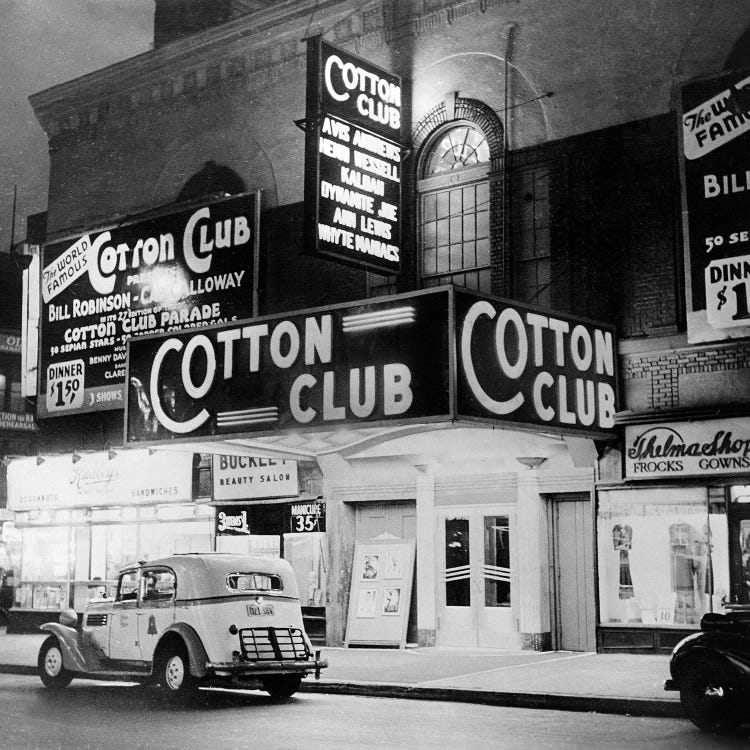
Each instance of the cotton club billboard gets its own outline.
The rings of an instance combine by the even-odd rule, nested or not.
[[[58,240],[44,247],[41,279],[40,374],[38,409],[40,416],[63,416],[71,413],[124,408],[125,395],[125,342],[130,336],[219,323],[253,315],[253,256],[258,237],[258,200],[256,195],[243,195],[126,222],[116,226],[89,231],[66,240]]]
[[[367,425],[456,420],[500,422],[564,433],[604,436],[613,430],[616,407],[615,340],[611,327],[550,313],[506,301],[447,287],[421,292],[234,323],[209,329],[135,338],[128,341],[128,378],[145,384],[145,392],[129,391],[126,412],[126,442],[132,445],[216,436],[226,437],[348,425]]]
[[[308,40],[305,167],[305,232],[307,252],[383,273],[394,274],[400,271],[401,251],[400,239],[402,130],[402,87],[400,78],[364,60],[314,37]]]

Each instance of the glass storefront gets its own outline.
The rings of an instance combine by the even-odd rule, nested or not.
[[[315,518],[313,524],[303,523],[303,528],[309,525],[310,531],[294,531],[299,526],[298,517],[290,513],[295,506],[309,504],[284,502],[265,504],[243,504],[217,507],[216,551],[231,552],[284,558],[295,571],[302,607],[325,607],[328,550],[326,532],[312,529],[325,528],[325,519],[306,514],[305,519]],[[223,526],[221,521],[222,513],[233,516],[237,521]],[[316,502],[315,506],[325,508],[324,503]]]
[[[154,506],[66,509],[49,512],[20,512],[16,514],[16,526],[21,536],[21,563],[17,578],[14,606],[20,609],[59,609],[70,606],[81,612],[88,599],[111,593],[118,569],[124,564],[138,560],[149,560],[181,552],[203,552],[212,550],[213,510],[208,504],[192,503],[166,506]]]
[[[598,534],[600,624],[643,625],[666,627],[697,627],[704,613],[722,611],[730,593],[729,529],[723,492],[710,494],[705,486],[696,487],[602,490],[599,495]]]

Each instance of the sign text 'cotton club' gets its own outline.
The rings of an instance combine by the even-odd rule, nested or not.
[[[125,439],[130,443],[356,424],[466,419],[543,426],[545,430],[600,435],[612,429],[615,410],[614,335],[607,327],[461,291],[448,288],[215,327],[204,331],[141,337],[129,341],[129,379],[146,384],[145,393],[129,391]]]
[[[252,314],[252,259],[257,237],[258,200],[255,195],[241,195],[178,211],[130,221],[108,229],[90,231],[70,240],[57,241],[44,247],[41,280],[40,390],[39,413],[44,416],[123,408],[125,392],[125,342],[131,336],[213,324],[244,318]]]
[[[314,37],[308,41],[308,70],[306,115],[305,194],[305,232],[307,252],[389,274],[399,273],[401,256],[400,238],[402,131],[402,88],[400,78],[360,58]]]

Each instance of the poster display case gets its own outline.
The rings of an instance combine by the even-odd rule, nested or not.
[[[405,647],[413,581],[415,554],[415,541],[381,537],[368,542],[360,542],[356,544],[350,592],[349,609],[345,645],[372,645]]]

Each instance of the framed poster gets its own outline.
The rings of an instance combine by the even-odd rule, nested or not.
[[[345,645],[378,645],[405,648],[413,581],[415,554],[415,540],[405,540],[384,536],[365,542],[358,542],[355,547]]]

